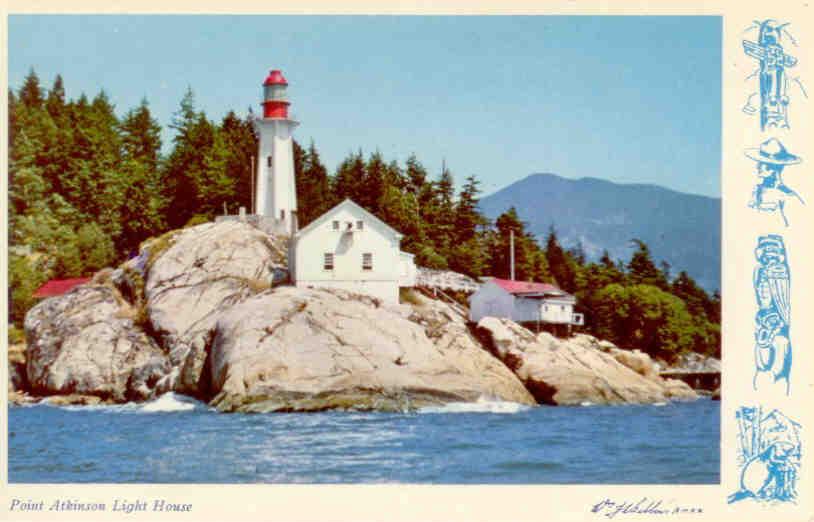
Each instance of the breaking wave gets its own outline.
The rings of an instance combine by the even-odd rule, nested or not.
[[[122,404],[80,405],[56,405],[52,404],[46,399],[43,404],[71,411],[98,410],[122,413],[146,413],[177,412],[190,411],[198,409],[210,409],[206,404],[190,397],[178,394],[172,392],[168,392],[155,399],[142,403],[130,402]]]
[[[511,414],[529,410],[530,406],[524,405],[519,403],[489,399],[481,396],[476,402],[454,402],[439,406],[426,407],[419,409],[419,413],[488,413]]]
[[[166,412],[189,411],[193,410],[203,405],[203,403],[189,397],[176,394],[171,391],[153,400],[139,406],[139,410],[143,412]]]

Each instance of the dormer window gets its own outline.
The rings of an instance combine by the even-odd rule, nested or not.
[[[363,230],[364,225],[363,221],[359,220],[356,222],[356,226],[357,230]]]
[[[332,228],[334,231],[338,231],[339,229],[339,221],[334,220],[332,223]]]
[[[348,231],[352,231],[353,229],[353,223],[351,222],[347,222],[346,225],[346,230]]]

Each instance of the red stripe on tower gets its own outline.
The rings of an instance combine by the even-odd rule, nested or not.
[[[263,111],[264,118],[277,118],[288,119],[288,107],[290,104],[287,99],[286,91],[288,84],[281,71],[276,69],[271,71],[263,83],[264,92]]]

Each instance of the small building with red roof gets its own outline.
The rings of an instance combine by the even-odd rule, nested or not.
[[[58,279],[49,280],[45,283],[34,292],[33,297],[38,298],[44,298],[62,295],[78,286],[88,282],[92,279],[87,277],[85,278]]]
[[[573,311],[576,301],[575,297],[562,290],[553,284],[490,278],[469,298],[470,308],[470,321],[477,322],[487,316],[510,319],[519,323],[541,323],[571,325],[584,325],[584,315]]]

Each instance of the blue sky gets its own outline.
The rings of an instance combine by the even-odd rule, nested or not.
[[[313,139],[330,171],[352,150],[381,151],[387,159],[403,160],[413,151],[434,176],[444,159],[459,183],[474,173],[487,194],[535,172],[550,172],[571,178],[590,176],[618,182],[653,183],[686,192],[720,197],[721,99],[721,20],[717,17],[591,17],[247,16],[159,16],[17,15],[9,17],[9,86],[17,90],[32,66],[46,88],[60,72],[70,98],[106,90],[121,115],[145,97],[162,127],[168,125],[188,85],[195,91],[197,107],[217,121],[231,108],[243,116],[251,105],[259,113],[262,81],[270,68],[281,68],[288,80],[293,115],[302,122],[295,135],[303,145]],[[168,129],[163,136],[166,143],[173,137]]]

